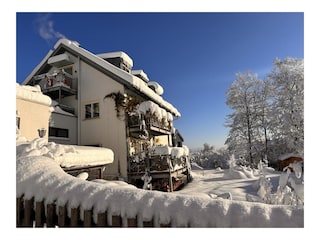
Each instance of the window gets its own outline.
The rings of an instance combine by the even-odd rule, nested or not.
[[[69,138],[69,131],[68,129],[58,128],[53,127],[49,127],[49,137],[56,137]]]
[[[92,103],[90,104],[86,104],[85,107],[85,119],[98,118],[99,116],[99,103]]]

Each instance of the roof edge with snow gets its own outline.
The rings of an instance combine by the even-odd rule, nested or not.
[[[28,101],[50,107],[52,102],[51,98],[45,95],[41,92],[40,86],[21,86],[20,84],[16,83],[16,99],[19,99]]]
[[[50,50],[46,56],[41,62],[24,81],[23,84],[27,84],[32,78],[55,52],[57,52],[60,47],[64,47],[68,50],[82,56],[85,59],[89,62],[98,66],[100,70],[106,71],[110,74],[116,75],[115,76],[120,79],[116,79],[129,87],[133,88],[161,106],[170,112],[176,117],[181,117],[180,112],[171,104],[165,100],[151,89],[147,86],[143,80],[115,66],[98,56],[81,47],[80,47],[79,43],[65,39],[60,39],[54,46],[54,51]]]

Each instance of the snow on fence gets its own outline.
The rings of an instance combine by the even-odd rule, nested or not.
[[[56,227],[104,227],[108,226],[117,227],[226,227],[304,227],[304,208],[284,205],[272,205],[240,201],[233,201],[225,199],[213,199],[191,195],[184,195],[177,193],[167,193],[140,189],[121,181],[113,181],[99,180],[89,181],[69,175],[63,171],[58,162],[53,159],[50,154],[42,155],[40,151],[34,151],[30,155],[17,157],[16,181],[17,185],[16,191],[16,225],[28,227]]]

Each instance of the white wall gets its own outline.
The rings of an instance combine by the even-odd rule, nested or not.
[[[85,63],[81,61],[80,66],[80,75],[79,79],[81,88],[81,95],[78,100],[81,102],[81,110],[79,115],[80,119],[80,127],[81,131],[80,136],[80,145],[99,145],[103,147],[110,148],[114,153],[114,160],[113,164],[107,165],[106,174],[109,177],[117,177],[119,176],[118,172],[120,167],[120,177],[127,178],[127,151],[126,138],[125,121],[116,117],[115,104],[113,99],[108,98],[104,100],[104,97],[108,94],[119,91],[124,93],[124,86]],[[89,103],[94,103],[99,102],[100,114],[99,118],[93,119],[85,119],[85,110],[84,106]]]
[[[51,112],[48,106],[22,99],[16,99],[16,109],[20,118],[20,136],[24,137],[30,141],[36,138],[39,138],[38,129],[43,128],[46,130],[46,134],[43,138],[48,138],[48,129],[49,119]]]
[[[52,127],[60,128],[69,130],[69,137],[67,138],[53,137],[49,137],[49,141],[52,141],[61,144],[76,145],[77,143],[77,117],[75,116],[70,116],[58,113],[52,112],[52,114],[50,118],[49,126]]]

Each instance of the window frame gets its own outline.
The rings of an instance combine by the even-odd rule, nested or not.
[[[50,127],[49,128],[49,132],[48,137],[51,138],[60,138],[69,139],[70,135],[69,134],[69,129],[64,128]],[[67,133],[65,134],[61,134],[62,132]],[[54,135],[51,134],[54,133]]]
[[[96,102],[85,103],[84,106],[84,120],[87,120],[100,118],[100,105],[98,101],[94,101]]]

